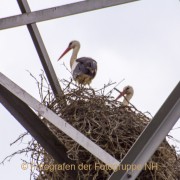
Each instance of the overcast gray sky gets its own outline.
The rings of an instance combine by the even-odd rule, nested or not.
[[[155,114],[180,80],[180,53],[179,49],[180,45],[180,2],[177,0],[143,0],[90,12],[42,22],[37,24],[42,37],[58,78],[63,79],[70,79],[71,75],[62,65],[63,61],[70,70],[69,62],[72,51],[65,56],[58,63],[57,60],[67,47],[71,40],[78,40],[81,44],[81,48],[77,57],[85,56],[94,58],[98,63],[98,73],[91,86],[96,89],[101,88],[111,80],[114,82],[119,82],[125,78],[125,80],[118,86],[118,90],[122,90],[124,86],[129,85],[133,86],[135,92],[131,101],[140,111],[144,112],[149,111],[153,116]],[[40,100],[36,83],[26,70],[30,71],[38,79],[41,72],[42,66],[31,38],[26,26],[22,26],[0,31],[0,63],[0,71],[37,99]],[[0,131],[1,139],[0,137],[1,146],[0,161],[6,156],[21,148],[23,145],[15,145],[10,148],[10,144],[22,133],[26,131],[9,113],[0,103],[1,122]],[[20,168],[22,156],[16,156],[10,163],[6,162],[4,166],[0,166],[0,179],[14,179],[15,175],[20,180],[29,178],[29,170],[24,171]],[[37,0],[28,0],[30,7],[32,11],[48,8],[74,2],[77,2],[70,0]],[[0,5],[0,18],[16,15],[21,13],[16,0],[1,0]],[[179,140],[180,128],[170,133]],[[119,94],[113,91],[113,96],[115,97]],[[114,87],[113,86],[106,90],[107,92]],[[180,122],[175,126],[180,127]]]

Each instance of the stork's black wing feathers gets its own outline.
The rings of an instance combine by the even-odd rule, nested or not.
[[[79,62],[75,68],[73,72],[73,77],[75,80],[77,76],[83,74],[85,74],[91,76],[93,78],[95,77],[97,70],[97,62],[91,58],[83,57],[81,58],[79,58],[75,61],[78,62]]]

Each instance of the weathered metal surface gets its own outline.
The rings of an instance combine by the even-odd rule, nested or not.
[[[20,15],[13,16],[5,18],[0,19],[0,30],[10,28],[28,24],[30,24],[43,21],[67,16],[81,13],[104,8],[122,4],[131,2],[138,1],[139,0],[88,0],[80,2],[79,2],[51,8],[24,14]]]
[[[48,79],[52,89],[55,96],[60,96],[64,93],[63,92],[61,88],[54,70],[49,57],[46,49],[40,34],[36,24],[28,24],[27,26],[30,34],[34,43],[35,46],[40,59],[45,71],[46,75]],[[17,0],[18,3],[22,13],[31,12],[30,8],[26,0]]]
[[[75,165],[75,171],[73,168],[69,170],[67,170],[67,173],[74,179],[76,179],[78,175],[78,167],[75,161],[70,160],[67,156],[67,150],[61,142],[56,136],[41,120],[33,111],[33,110],[22,101],[0,84],[0,101],[4,106],[21,124],[41,145],[57,162],[57,163],[61,164],[65,163],[71,165]]]
[[[95,156],[105,163],[109,165],[110,164],[114,165],[115,164],[119,164],[119,161],[117,160],[97,145],[69,124],[64,120],[57,115],[55,113],[39,102],[29,94],[1,73],[0,74],[0,84],[3,86],[16,96],[22,101],[32,108],[44,117],[62,131],[86,149]]]

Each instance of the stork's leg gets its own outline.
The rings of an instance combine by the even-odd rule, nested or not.
[[[95,95],[95,91],[94,90],[90,85],[89,83],[88,85],[90,90],[91,89],[93,93],[93,95]]]

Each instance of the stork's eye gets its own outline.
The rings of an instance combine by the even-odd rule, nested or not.
[[[128,90],[130,88],[128,87],[125,89]]]
[[[70,42],[69,45],[70,47],[72,44],[72,42]]]

